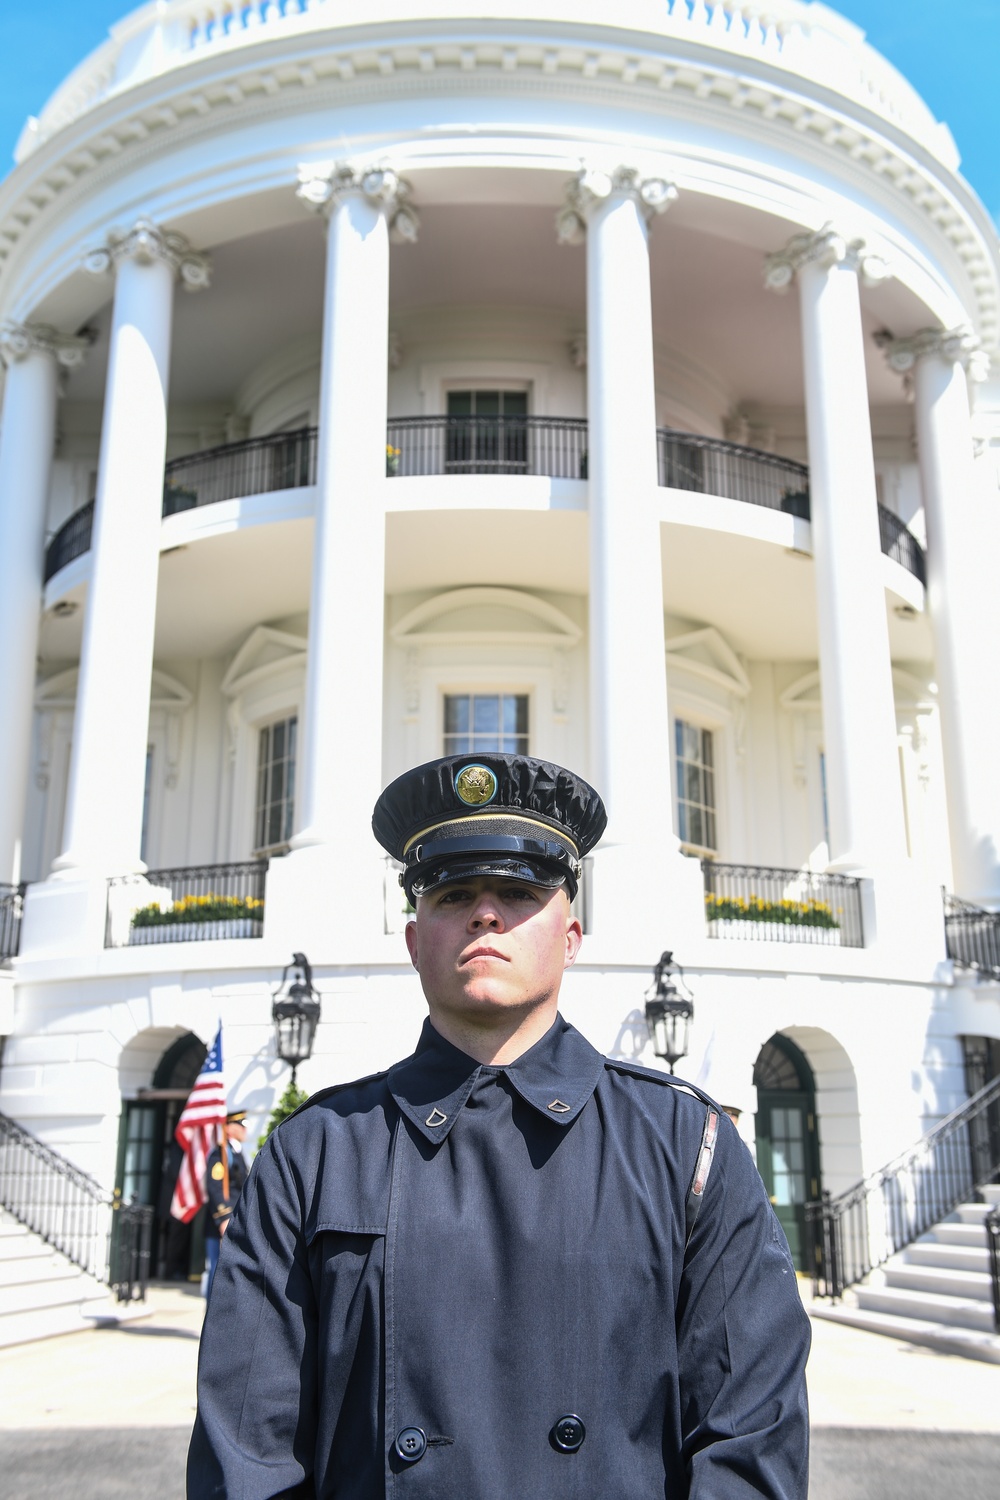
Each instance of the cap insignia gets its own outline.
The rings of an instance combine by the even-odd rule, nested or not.
[[[470,806],[481,806],[491,801],[496,794],[498,785],[496,776],[488,767],[476,764],[464,766],[457,774],[454,782],[456,794],[463,803]]]

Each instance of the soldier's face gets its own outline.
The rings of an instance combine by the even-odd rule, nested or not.
[[[419,974],[433,1021],[436,1012],[467,1016],[495,1011],[526,1010],[553,1001],[558,994],[564,970],[575,961],[582,935],[579,922],[571,916],[566,888],[549,889],[498,877],[482,876],[436,888],[418,900],[416,919],[407,925],[406,938],[411,959]]]

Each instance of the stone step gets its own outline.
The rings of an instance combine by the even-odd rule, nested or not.
[[[121,1321],[108,1295],[107,1289],[92,1282],[93,1294],[81,1300],[44,1307],[29,1307],[0,1317],[0,1349],[69,1333],[89,1330],[101,1325]],[[140,1316],[149,1316],[144,1307]]]
[[[986,1245],[985,1230],[982,1223],[943,1222],[935,1226],[928,1237],[937,1243],[942,1244],[966,1246],[979,1248]]]
[[[907,1264],[939,1267],[945,1269],[989,1273],[989,1255],[986,1246],[941,1243],[921,1240],[910,1246],[903,1254],[903,1261]]]
[[[992,1294],[988,1270],[957,1269],[921,1264],[912,1264],[902,1260],[892,1259],[883,1269],[885,1286],[988,1303],[992,1314]]]
[[[20,1281],[0,1285],[0,1318],[35,1308],[50,1307],[79,1301],[90,1294],[92,1288],[99,1285],[77,1268],[67,1262],[60,1266],[48,1267],[45,1274]]]
[[[956,1211],[959,1222],[970,1225],[975,1225],[981,1228],[987,1214],[990,1210],[990,1205],[986,1203],[970,1203],[959,1205]]]
[[[4,1275],[3,1266],[7,1263],[51,1255],[52,1249],[40,1237],[30,1234],[26,1229],[23,1234],[17,1235],[10,1234],[0,1237],[0,1280]]]
[[[989,1208],[1000,1206],[1000,1183],[995,1184],[989,1184],[980,1189]]]
[[[949,1354],[1000,1364],[1000,1339],[994,1333],[947,1325],[935,1321],[863,1309],[845,1302],[831,1305],[814,1302],[810,1308],[811,1316],[844,1324],[891,1337]]]
[[[878,1313],[893,1314],[903,1321],[908,1319],[921,1322],[932,1322],[951,1328],[965,1328],[993,1334],[994,1330],[993,1303],[926,1291],[916,1291],[884,1284],[856,1287],[857,1304],[861,1310]]]

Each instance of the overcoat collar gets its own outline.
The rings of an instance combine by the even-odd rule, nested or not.
[[[429,1142],[438,1143],[446,1139],[481,1074],[505,1074],[522,1098],[548,1120],[565,1127],[577,1117],[593,1093],[603,1069],[603,1058],[580,1033],[559,1015],[547,1033],[531,1048],[510,1064],[483,1066],[444,1039],[426,1020],[415,1053],[389,1070],[387,1087],[402,1112]]]

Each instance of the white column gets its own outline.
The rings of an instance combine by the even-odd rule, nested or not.
[[[141,869],[140,848],[159,558],[173,290],[178,275],[187,289],[196,290],[207,284],[208,265],[181,237],[142,219],[127,236],[110,238],[107,247],[87,257],[87,269],[99,274],[114,270],[115,286],[92,547],[93,562],[86,605],[64,831],[64,850],[52,867],[63,879]]]
[[[635,901],[646,898],[660,917],[648,940],[651,952],[669,919],[663,906],[668,864],[679,847],[672,829],[671,772],[672,750],[667,695],[656,441],[656,428],[648,222],[676,197],[676,189],[661,179],[642,179],[634,169],[620,168],[611,173],[587,169],[569,186],[568,203],[556,222],[560,240],[571,243],[586,237],[590,584],[589,607],[590,675],[590,775],[609,807],[609,827],[597,861],[594,924],[603,937],[610,927],[635,942]]]
[[[891,368],[913,377],[917,445],[927,532],[927,596],[933,633],[955,893],[966,899],[994,909],[1000,907],[1000,784],[995,763],[1000,734],[1000,704],[993,688],[1000,628],[1000,606],[995,573],[1000,540],[995,491],[988,495],[975,470],[967,375],[980,376],[984,359],[969,328],[946,330],[925,329],[908,338],[881,341]]]
[[[371,810],[382,787],[382,729],[385,584],[385,512],[389,279],[389,239],[415,240],[419,220],[408,199],[408,185],[385,167],[361,168],[343,163],[300,171],[299,197],[328,220],[317,470],[317,496],[310,605],[307,676],[296,797],[296,828],[287,865],[291,871],[309,862],[322,884],[325,911],[355,912],[362,927],[381,926],[381,854],[371,832]]]
[[[807,432],[831,867],[845,872],[898,866],[905,856],[905,837],[863,338],[858,275],[872,282],[888,273],[883,261],[828,230],[797,236],[766,262],[766,284],[780,291],[797,276],[801,305]]]
[[[28,774],[39,623],[43,583],[45,522],[54,447],[59,366],[69,368],[81,364],[90,340],[63,335],[47,325],[19,325],[7,322],[0,329],[0,358],[7,369],[0,440],[0,640],[6,644],[0,655],[0,788],[0,883],[17,882],[20,872],[20,847]]]

